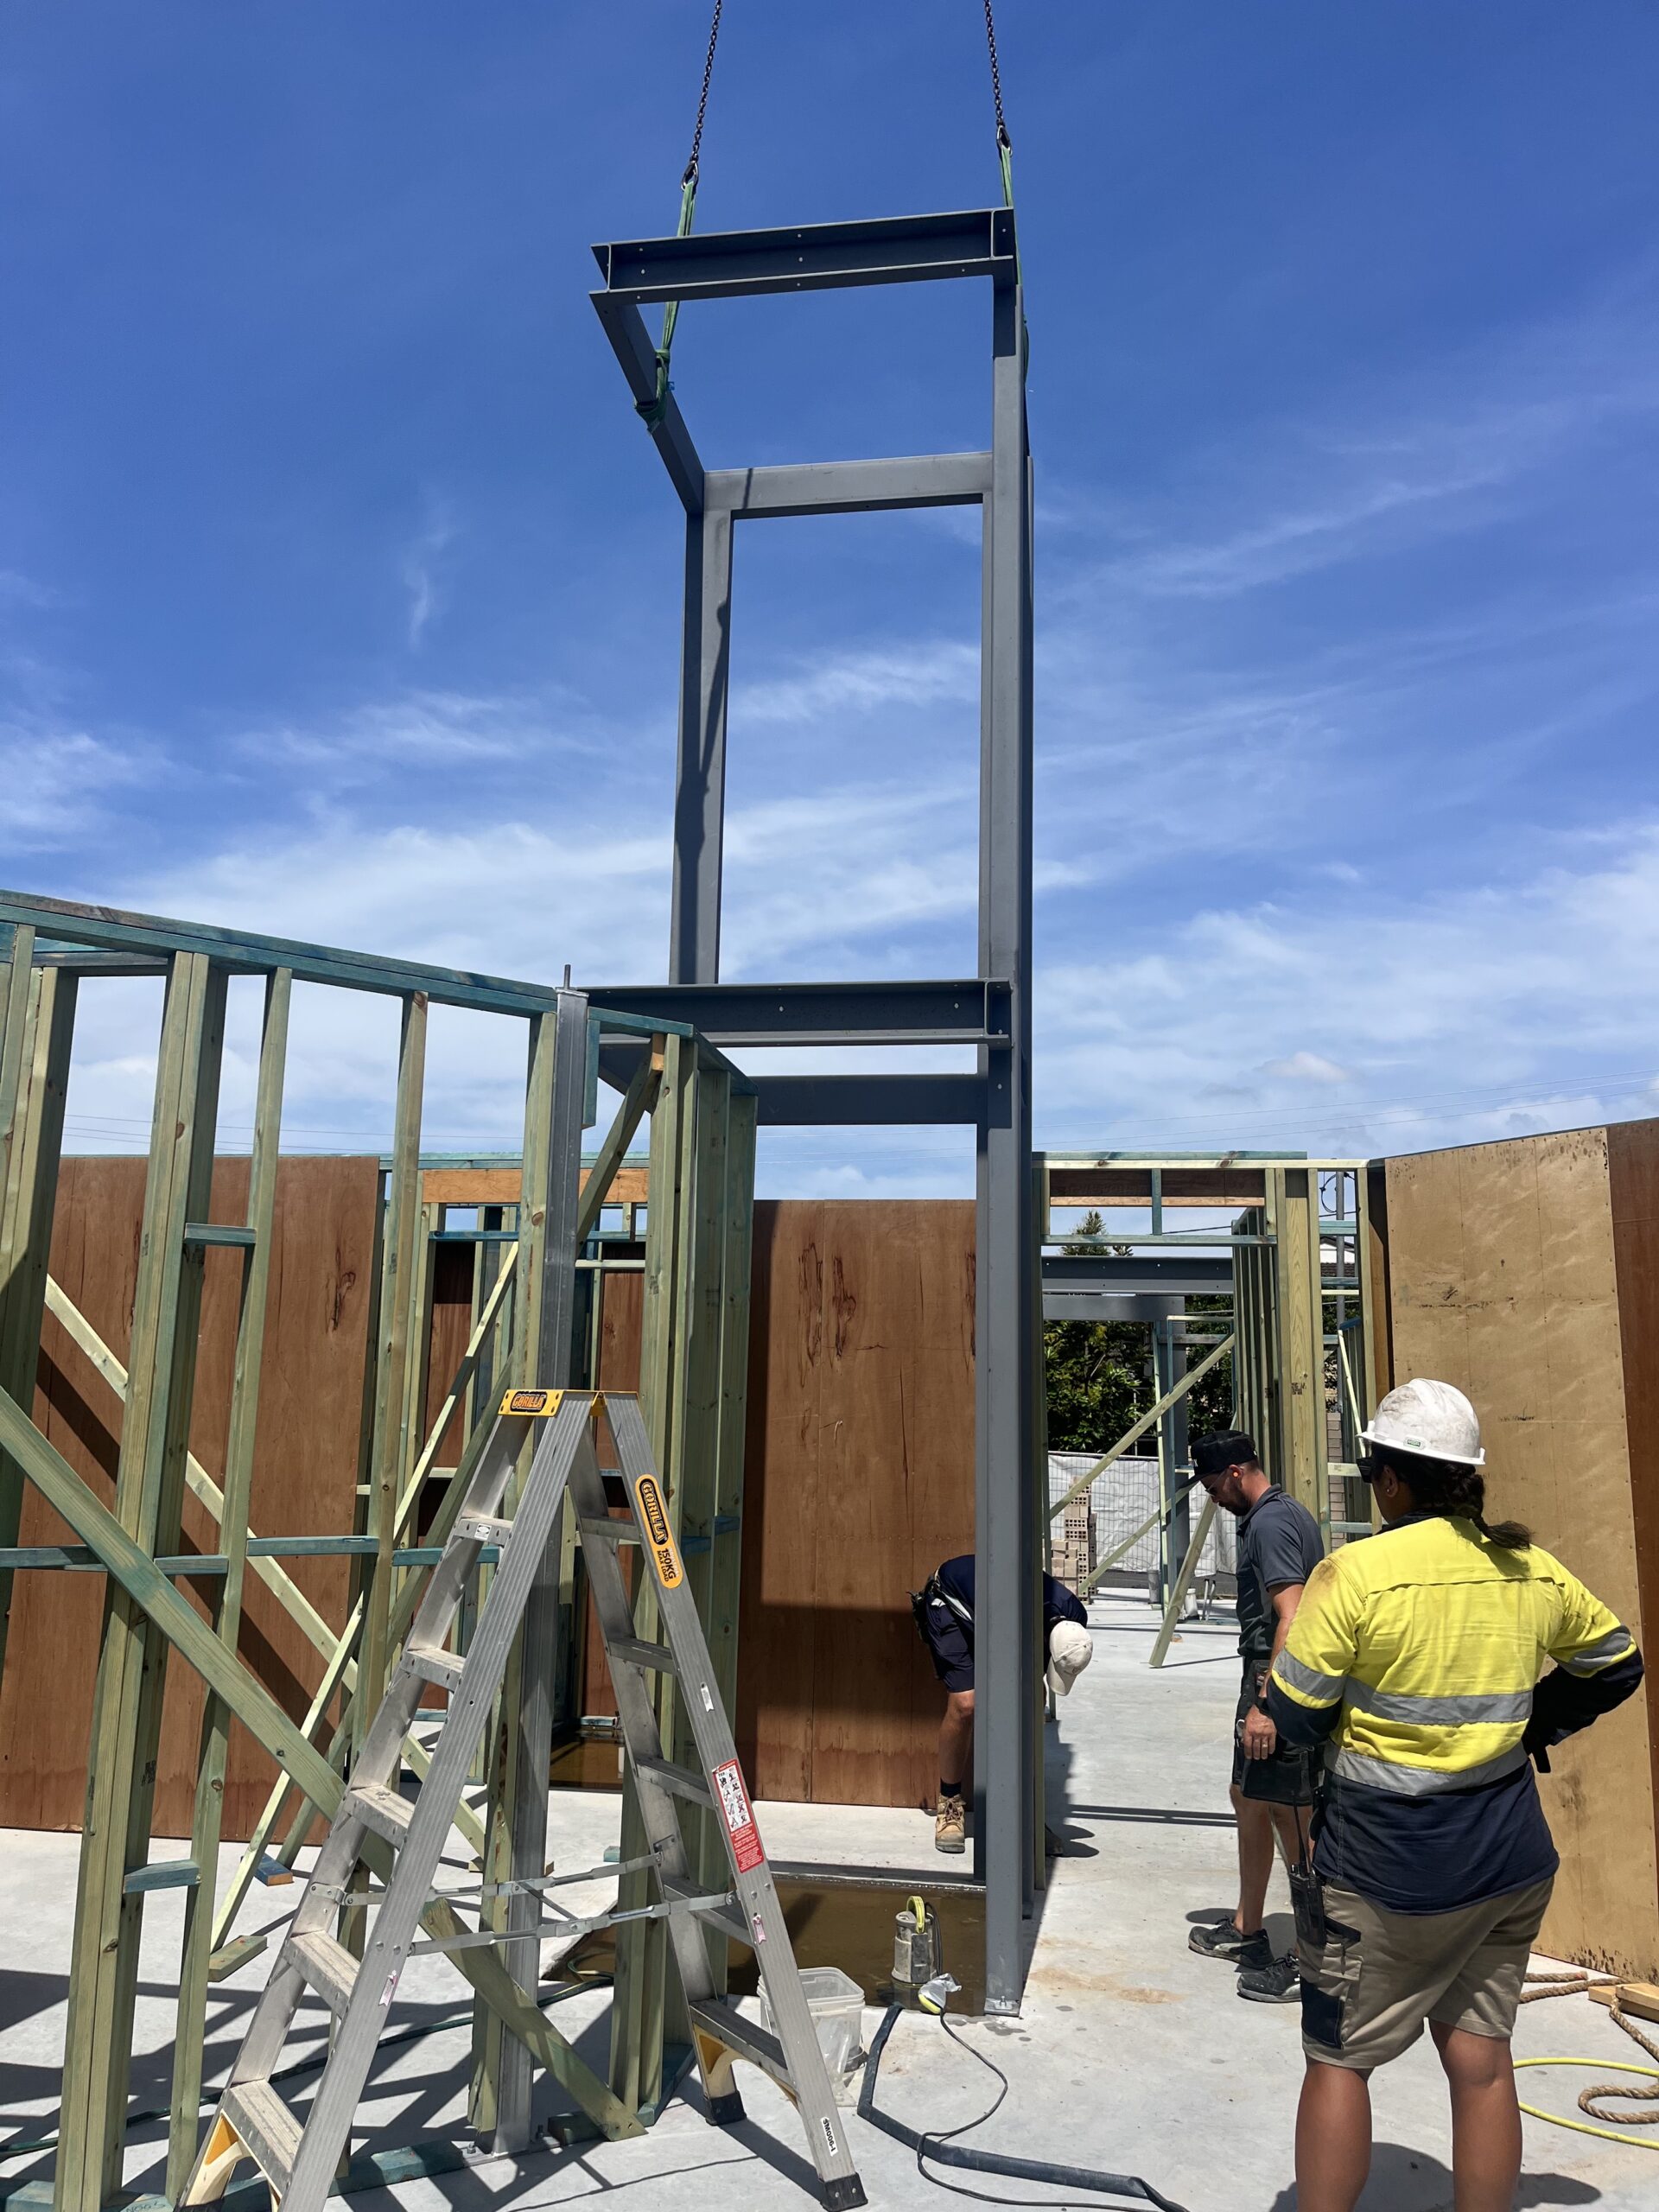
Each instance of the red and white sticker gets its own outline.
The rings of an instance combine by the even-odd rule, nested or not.
[[[730,1836],[734,1862],[739,1873],[747,1873],[763,1863],[766,1855],[738,1763],[734,1758],[713,1770],[712,1778]]]

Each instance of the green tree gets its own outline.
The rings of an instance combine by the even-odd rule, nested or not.
[[[1103,1453],[1155,1402],[1149,1329],[1143,1322],[1046,1322],[1044,1335],[1050,1450]],[[1233,1411],[1230,1354],[1195,1385],[1188,1398],[1191,1433],[1200,1434],[1228,1426]],[[1187,1318],[1222,1333],[1230,1323],[1230,1300],[1194,1296],[1186,1300]],[[1079,1225],[1077,1240],[1062,1248],[1081,1255],[1100,1250],[1102,1216],[1091,1211]],[[1150,1431],[1143,1446],[1149,1453],[1156,1446]],[[1130,1249],[1122,1245],[1110,1248],[1122,1255]]]

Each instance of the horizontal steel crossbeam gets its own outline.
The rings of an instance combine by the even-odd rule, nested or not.
[[[995,209],[632,241],[594,246],[607,298],[640,303],[760,295],[891,283],[989,276],[1001,288],[1016,282],[1013,211]]]
[[[948,1044],[1005,1046],[1009,1039],[1010,995],[1006,983],[967,979],[830,983],[726,983],[593,988],[588,995],[597,1008],[619,1010],[642,1020],[689,1026],[716,1046],[899,1045]]]
[[[725,469],[709,472],[704,480],[704,505],[709,511],[728,511],[738,518],[766,518],[977,504],[989,496],[993,456],[987,451]]]

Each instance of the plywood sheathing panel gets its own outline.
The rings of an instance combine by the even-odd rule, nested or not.
[[[1388,1162],[1389,1263],[1395,1381],[1433,1375],[1466,1389],[1482,1416],[1490,1513],[1520,1517],[1639,1633],[1640,1611],[1607,1131],[1596,1129],[1474,1147]],[[1648,1707],[1639,1698],[1552,1755],[1553,1771],[1540,1785],[1563,1863],[1541,1943],[1550,1952],[1646,1976],[1659,1956],[1659,1874],[1656,1873],[1654,1779]]]
[[[266,1344],[251,1503],[252,1524],[260,1535],[340,1534],[351,1529],[378,1166],[373,1158],[284,1160],[277,1178]],[[13,1629],[0,1700],[0,1824],[71,1830],[83,1819],[86,1754],[105,1587],[102,1575],[28,1571],[16,1577]],[[69,1159],[63,1165],[51,1256],[54,1276],[124,1362],[130,1336],[145,1164],[141,1159]],[[111,1502],[120,1405],[54,1321],[48,1319],[34,1412],[38,1426],[105,1503]],[[223,1478],[240,1265],[238,1253],[218,1249],[207,1256],[191,1448],[216,1482]],[[289,1712],[302,1712],[322,1662],[260,1581],[249,1575],[240,1654]],[[187,1836],[191,1823],[201,1694],[199,1679],[176,1658],[169,1666],[155,1812],[157,1835]],[[227,1840],[246,1838],[274,1777],[275,1767],[236,1725],[232,1727],[224,1832]],[[294,1580],[332,1625],[344,1620],[348,1570],[345,1560],[288,1561]],[[247,1161],[227,1159],[215,1166],[211,1212],[221,1223],[245,1217]],[[19,1541],[25,1545],[73,1542],[73,1535],[30,1488]],[[185,1548],[217,1549],[212,1522],[201,1505],[186,1498]]]
[[[1659,1122],[1649,1121],[1611,1127],[1608,1129],[1610,1182],[1624,1364],[1624,1394],[1639,1618],[1630,1622],[1647,1654],[1659,1633]],[[1644,1685],[1655,1814],[1659,1818],[1659,1664],[1650,1664]]]
[[[738,1738],[762,1796],[899,1805],[931,1800],[941,1694],[913,1627],[907,1596],[945,1556],[973,1548],[973,1205],[960,1202],[786,1202],[756,1206],[741,1638]]]

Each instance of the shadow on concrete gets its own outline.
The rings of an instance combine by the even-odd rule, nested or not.
[[[1375,2145],[1370,2177],[1356,2212],[1448,2212],[1453,2202],[1453,2179],[1451,2171],[1433,2156],[1393,2143],[1379,2142]],[[1561,2175],[1522,2173],[1514,2199],[1516,2212],[1535,2212],[1535,2208],[1586,2205],[1599,2201],[1602,2192],[1589,2183]],[[1268,2212],[1296,2212],[1299,2193],[1293,2183],[1275,2197]]]
[[[1090,1805],[1067,1805],[1068,1815],[1092,1820],[1214,1827],[1233,1828],[1236,1825],[1234,1813],[1190,1809],[1164,1808],[1146,1807]]]

